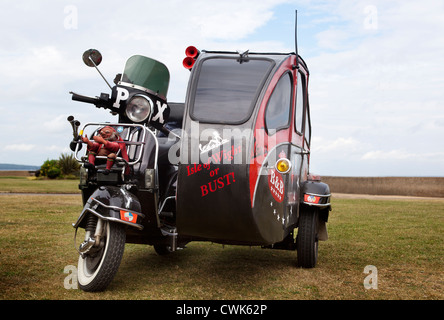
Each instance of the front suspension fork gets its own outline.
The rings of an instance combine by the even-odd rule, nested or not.
[[[77,250],[82,257],[90,251],[92,247],[99,247],[100,245],[103,234],[103,230],[104,222],[103,220],[89,213],[87,220],[85,230],[86,230],[85,235],[84,241],[82,242]],[[76,229],[76,235],[77,233],[77,227]]]

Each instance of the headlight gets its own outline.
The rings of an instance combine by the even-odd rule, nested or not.
[[[128,101],[126,108],[126,114],[129,119],[134,122],[140,122],[144,121],[150,117],[152,110],[153,106],[153,102],[149,97],[141,95],[136,95]]]

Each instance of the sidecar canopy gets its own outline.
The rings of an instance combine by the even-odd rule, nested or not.
[[[307,179],[308,158],[310,135],[310,125],[307,94],[308,70],[304,61],[294,53],[249,53],[202,51],[196,59],[191,71],[185,107],[177,190],[177,225],[179,233],[213,241],[227,243],[269,245],[283,240],[293,229],[297,222],[299,191],[299,182]],[[283,173],[276,172],[276,161],[283,157],[289,169]],[[301,112],[295,112],[296,104]],[[306,124],[301,128],[300,123]]]

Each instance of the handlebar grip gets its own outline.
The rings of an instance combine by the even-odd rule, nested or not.
[[[72,100],[88,103],[96,105],[99,103],[99,99],[97,98],[90,97],[77,94],[78,93],[70,92],[72,95]]]

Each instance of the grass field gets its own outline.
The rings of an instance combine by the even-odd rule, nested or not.
[[[444,296],[443,258],[444,238],[444,199],[396,200],[343,199],[333,198],[333,206],[328,225],[330,239],[320,244],[318,266],[313,269],[296,268],[296,252],[264,249],[256,247],[224,246],[203,242],[190,243],[186,249],[163,257],[156,255],[152,247],[140,245],[127,245],[120,269],[108,290],[102,293],[86,293],[79,290],[65,288],[65,281],[70,273],[64,273],[66,266],[77,266],[77,253],[74,248],[72,224],[81,210],[81,195],[27,195],[1,194],[0,203],[3,210],[0,216],[0,300],[93,299],[149,299],[156,300],[197,299],[261,299],[272,300],[329,299],[374,300],[410,299],[417,300],[442,300]],[[364,289],[364,280],[369,275],[363,272],[368,264],[377,267],[377,289]],[[30,187],[20,186],[32,193],[34,181],[25,179]],[[43,185],[44,190],[59,190],[62,186]],[[77,185],[75,181],[70,187],[77,193]],[[56,185],[64,185],[64,181],[52,181]],[[8,181],[10,188],[15,183]]]
[[[0,193],[77,193],[81,194],[78,188],[78,180],[59,180],[37,179],[33,177],[13,176],[0,176]]]

